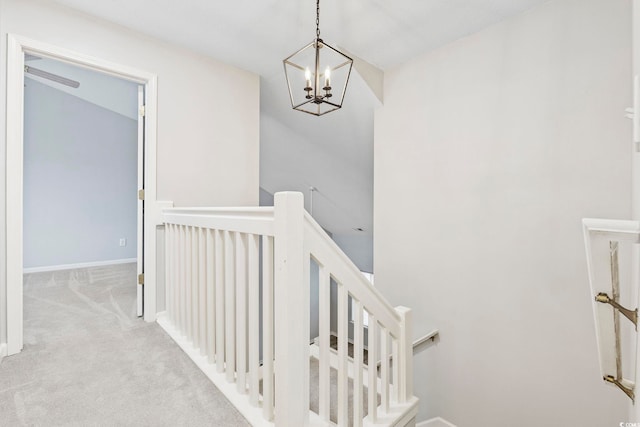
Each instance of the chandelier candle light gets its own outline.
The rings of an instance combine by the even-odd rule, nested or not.
[[[293,109],[319,116],[341,108],[352,68],[353,60],[349,57],[326,43],[320,38],[319,19],[319,0],[316,0],[316,37],[313,41],[285,59],[283,63],[291,101]]]

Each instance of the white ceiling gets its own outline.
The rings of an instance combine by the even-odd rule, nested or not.
[[[241,0],[229,1],[195,0],[50,0],[190,49],[261,75],[261,186],[269,191],[298,190],[309,194],[309,186],[318,187],[314,199],[314,215],[325,228],[337,234],[356,233],[353,228],[362,227],[368,235],[372,232],[373,180],[373,112],[378,102],[358,75],[353,77],[346,95],[343,109],[319,118],[291,110],[283,74],[282,60],[315,37],[315,2],[311,0]],[[547,1],[543,0],[321,0],[320,25],[323,39],[334,46],[340,46],[381,69],[388,70],[418,55],[460,38]]]

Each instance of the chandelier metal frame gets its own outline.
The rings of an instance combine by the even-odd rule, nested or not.
[[[283,60],[285,72],[292,108],[301,111],[317,116],[323,115],[329,112],[334,111],[342,107],[353,63],[353,59],[323,41],[320,36],[319,19],[320,10],[319,5],[319,0],[316,0],[316,36],[314,40]],[[341,87],[332,86],[332,77],[334,82],[339,81]],[[298,82],[306,82],[301,92]],[[311,69],[307,63],[311,57],[312,64]],[[312,54],[309,49],[313,50]]]

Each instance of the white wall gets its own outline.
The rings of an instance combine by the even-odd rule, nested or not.
[[[369,148],[363,147],[361,156],[355,161],[350,155],[338,156],[326,147],[309,138],[305,133],[297,132],[265,112],[261,116],[261,185],[266,193],[274,194],[280,191],[296,191],[304,193],[306,211],[311,211],[311,196],[310,187],[316,188],[313,194],[313,216],[324,229],[330,231],[334,240],[361,270],[371,272],[373,267],[373,236],[372,227],[373,195],[372,157]],[[328,116],[316,117],[293,111],[294,117],[301,116],[310,119],[308,132],[315,134],[321,128],[324,132],[334,129],[330,124],[323,122]],[[363,232],[354,231],[357,228],[364,228]],[[269,200],[265,195],[264,200],[269,205]],[[288,106],[286,98],[282,103]],[[328,139],[336,137],[327,134]],[[349,147],[348,152],[352,151],[354,147]]]
[[[259,80],[258,76],[120,27],[48,2],[33,0],[0,0],[0,70],[6,70],[6,33],[13,33],[158,75],[158,101],[157,194],[159,200],[173,200],[177,206],[220,205],[258,205],[259,147]],[[2,77],[0,84],[0,166],[4,172],[5,156],[6,80]],[[0,325],[0,342],[6,341],[5,332],[6,325]],[[0,260],[5,260],[6,248],[4,242],[0,247]],[[5,189],[5,173],[0,171],[0,189]],[[3,278],[0,282],[0,295],[5,298],[6,290]],[[0,213],[5,211],[4,196],[0,196]],[[0,228],[0,241],[5,242],[4,230]],[[4,261],[0,261],[0,271],[5,271]]]
[[[24,120],[24,268],[30,268],[136,258],[137,224],[137,156],[138,134],[136,121],[33,80],[25,79]],[[129,82],[130,90],[137,95],[137,85]],[[119,238],[126,238],[126,246],[120,246]]]
[[[280,191],[298,191],[303,193],[305,198],[305,208],[310,212],[310,187],[316,187],[313,197],[313,215],[320,225],[333,233],[348,233],[359,227],[364,228],[370,235],[372,226],[372,197],[373,189],[371,148],[362,147],[362,156],[355,161],[350,155],[338,156],[323,144],[317,144],[304,133],[298,131],[288,123],[284,123],[264,111],[261,117],[261,173],[260,185],[272,195]],[[331,124],[325,120],[331,115],[316,117],[292,110],[290,114],[310,121],[306,132],[310,134],[326,134],[326,144],[337,137]],[[352,141],[343,134],[340,139],[346,145],[359,142]],[[287,106],[288,100],[284,98],[283,105]],[[348,152],[354,151],[354,147],[349,147]],[[299,124],[293,119],[291,124]]]
[[[623,112],[631,103],[631,3],[627,0],[556,0],[421,57],[385,74],[385,106],[376,114],[374,220],[376,285],[393,303],[413,306],[417,332],[430,325],[440,328],[440,342],[415,356],[415,389],[421,400],[418,422],[439,415],[460,426],[614,426],[627,419],[627,396],[600,379],[581,226],[582,217],[628,218],[631,214],[630,125]]]

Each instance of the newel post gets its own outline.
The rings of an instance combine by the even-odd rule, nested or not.
[[[406,403],[413,395],[413,335],[412,314],[411,309],[401,306],[394,308],[401,319],[401,330],[399,340],[399,382],[398,397],[399,403]]]
[[[292,192],[275,193],[274,208],[275,233],[274,244],[274,270],[275,364],[275,426],[304,426],[308,424],[309,412],[309,312],[310,308],[309,277],[304,277],[304,263],[310,260],[304,260],[304,201],[302,193]]]

